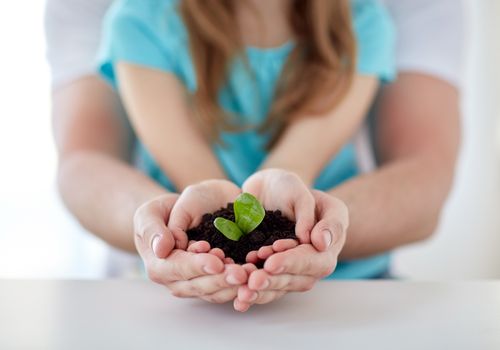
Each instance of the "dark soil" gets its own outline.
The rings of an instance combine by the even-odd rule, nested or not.
[[[272,245],[273,242],[280,239],[296,239],[295,232],[295,223],[284,216],[279,210],[275,211],[270,211],[266,210],[266,214],[262,223],[253,231],[245,235],[238,241],[233,241],[227,238],[217,230],[213,223],[214,219],[218,217],[222,217],[234,221],[233,203],[229,203],[227,207],[219,210],[213,213],[205,214],[202,218],[201,224],[187,231],[189,240],[201,241],[203,240],[208,242],[211,248],[221,248],[224,252],[226,257],[231,257],[237,264],[244,264],[248,252],[256,250],[263,246]]]

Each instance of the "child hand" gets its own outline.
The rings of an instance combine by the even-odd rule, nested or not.
[[[280,210],[287,217],[292,220],[296,221],[295,234],[301,243],[310,243],[310,234],[315,222],[315,201],[307,185],[295,174],[291,172],[279,169],[265,169],[254,174],[246,180],[242,187],[243,192],[249,192],[259,199],[263,206],[268,210]],[[295,247],[299,244],[293,239],[275,241],[272,246],[261,247],[258,251],[252,251],[247,256],[247,262],[254,263],[260,260],[265,260],[275,252],[281,252]]]
[[[184,250],[188,248],[188,240],[186,232],[190,228],[197,226],[201,221],[203,215],[207,213],[213,212],[223,207],[226,207],[229,202],[233,202],[237,196],[241,193],[241,189],[231,182],[226,180],[207,180],[196,184],[188,186],[181,194],[173,207],[168,223],[168,228],[173,232],[176,237],[183,237],[176,242],[176,247]],[[196,242],[194,246],[190,245],[189,249],[192,251],[204,251],[208,242],[201,241]],[[213,251],[217,254],[221,252]]]
[[[315,222],[315,200],[307,185],[295,173],[279,169],[266,169],[257,172],[251,176],[243,183],[242,188],[243,192],[247,192],[253,194],[267,210],[279,210],[287,217],[291,220],[296,221],[295,232],[301,243],[310,243],[310,233]]]

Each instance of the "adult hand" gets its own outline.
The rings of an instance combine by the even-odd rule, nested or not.
[[[181,249],[174,249],[175,241],[186,242],[186,237],[175,236],[167,225],[171,212],[179,196],[175,194],[166,194],[150,201],[141,206],[135,213],[134,220],[135,243],[138,252],[143,260],[148,277],[154,282],[166,286],[175,295],[181,297],[198,297],[207,301],[220,303],[233,300],[236,296],[238,287],[247,282],[248,274],[253,268],[249,265],[244,267],[233,264],[224,265],[223,261],[216,254],[188,252]]]
[[[287,217],[291,220],[296,221],[295,233],[301,244],[310,243],[310,234],[315,222],[315,200],[308,187],[295,173],[279,169],[266,169],[257,172],[248,178],[242,186],[242,191],[252,193],[262,204],[268,210],[280,210]],[[296,240],[278,240],[271,246],[262,247],[257,251],[250,252],[247,256],[247,262],[255,263],[259,260],[266,260],[273,252],[281,252],[297,246]]]
[[[265,304],[277,299],[289,292],[297,292],[310,290],[318,280],[331,274],[336,267],[338,256],[345,242],[349,221],[347,208],[344,203],[328,194],[316,190],[312,191],[316,204],[316,216],[318,220],[311,232],[311,239],[313,244],[303,244],[291,249],[273,254],[265,261],[264,268],[251,272],[247,284],[239,287],[237,297],[234,302],[234,308],[239,311],[246,311],[253,304]],[[325,244],[324,234],[329,234],[331,238],[326,250],[322,252],[317,250],[315,246]]]

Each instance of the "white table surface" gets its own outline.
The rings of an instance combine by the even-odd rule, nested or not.
[[[383,281],[355,282],[320,282],[311,292],[289,295],[274,304],[258,306],[243,314],[233,311],[230,305],[215,305],[191,299],[178,299],[171,296],[166,289],[146,281],[121,280],[111,281],[44,281],[0,280],[0,349],[207,349],[225,350],[302,349],[500,349],[500,282],[405,282]]]

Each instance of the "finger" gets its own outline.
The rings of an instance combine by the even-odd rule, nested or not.
[[[188,237],[185,231],[181,229],[175,227],[171,229],[171,231],[175,240],[175,247],[178,249],[186,250],[188,243]]]
[[[210,295],[206,295],[199,298],[209,302],[214,303],[220,304],[232,301],[236,298],[237,294],[237,287],[233,287],[231,288],[227,288],[219,291]]]
[[[174,248],[175,244],[173,235],[172,235],[167,228],[162,235],[155,235],[152,239],[151,247],[154,254],[156,258],[160,258],[163,259],[167,257]]]
[[[276,290],[268,291],[254,291],[250,289],[245,285],[238,288],[238,292],[237,297],[240,302],[252,305],[253,304],[265,304],[275,300],[279,298],[285,294],[285,291],[274,291]]]
[[[311,244],[303,244],[292,249],[282,252],[273,254],[272,256],[268,258],[264,264],[264,269],[272,275],[283,274],[306,275],[318,278],[325,277],[333,272],[337,261],[337,254],[330,250],[326,252],[318,252]]]
[[[164,206],[160,200],[155,200],[145,204],[138,209],[134,216],[134,228],[136,244],[140,255],[143,259],[155,257],[160,258],[164,258],[168,256],[174,247],[175,243],[172,233],[167,227],[165,220],[168,215],[169,209]]]
[[[249,309],[251,305],[248,303],[240,301],[237,297],[236,297],[233,302],[233,308],[237,311],[241,312],[245,312]]]
[[[258,296],[258,291],[255,291],[248,288],[248,286],[243,285],[238,288],[237,294],[237,298],[242,302],[250,304],[257,300]]]
[[[208,253],[210,250],[210,245],[208,242],[204,241],[196,241],[188,246],[187,250],[188,252],[197,253]]]
[[[313,191],[316,201],[316,213],[319,220],[314,227],[311,233],[311,241],[314,247],[319,251],[325,251],[332,246],[336,248],[335,250],[338,255],[345,241],[346,230],[348,225],[348,211],[346,206],[339,200],[328,194],[318,191]]]
[[[224,261],[225,257],[225,254],[223,250],[219,248],[214,248],[210,250],[209,253],[214,255],[218,257],[222,260]]]
[[[232,202],[242,192],[237,186],[229,181],[216,179],[211,179],[186,187],[179,198],[176,204],[172,209],[171,215],[168,226],[171,230],[178,229],[184,232],[190,228],[195,226],[201,222],[202,215],[208,212],[212,212],[221,208],[221,206],[226,206],[228,202]]]
[[[256,291],[269,289],[268,288],[270,284],[270,279],[271,275],[266,271],[262,269],[260,269],[253,272],[249,275],[248,282],[247,284],[249,289]]]
[[[259,259],[265,260],[266,259],[274,253],[272,246],[263,246],[257,251],[257,255]]]
[[[218,292],[224,289],[231,288],[241,285],[247,282],[248,276],[245,270],[239,265],[234,264],[232,265],[226,265],[224,272],[216,275],[207,275],[187,280],[172,282],[167,287],[171,290],[174,295],[181,297],[198,297],[210,295]]]
[[[259,258],[257,254],[257,251],[252,251],[248,253],[246,257],[246,261],[249,263],[256,264],[259,260]]]
[[[275,301],[279,299],[287,293],[286,291],[260,291],[257,300],[254,301],[253,304],[266,304]]]
[[[257,270],[257,267],[252,263],[247,263],[243,265],[242,266],[245,271],[246,271],[248,276],[250,276],[251,273]]]
[[[178,281],[189,280],[201,276],[218,274],[224,272],[224,263],[217,257],[211,254],[205,253],[192,253],[176,249],[164,260],[155,259],[146,267],[150,278],[154,281],[159,283],[166,284]]]
[[[301,243],[310,243],[310,234],[315,222],[315,208],[316,204],[313,195],[308,191],[304,191],[296,201],[294,205],[294,215],[296,220],[295,231],[296,236],[298,237]]]
[[[299,244],[298,243],[295,239],[282,239],[275,241],[272,246],[274,252],[281,252],[295,247]]]
[[[279,290],[290,292],[292,291],[299,292],[310,290],[314,285],[318,278],[304,275],[293,275],[289,274],[271,275],[264,270],[258,270],[250,275],[248,279],[248,285],[249,289],[256,291]]]

